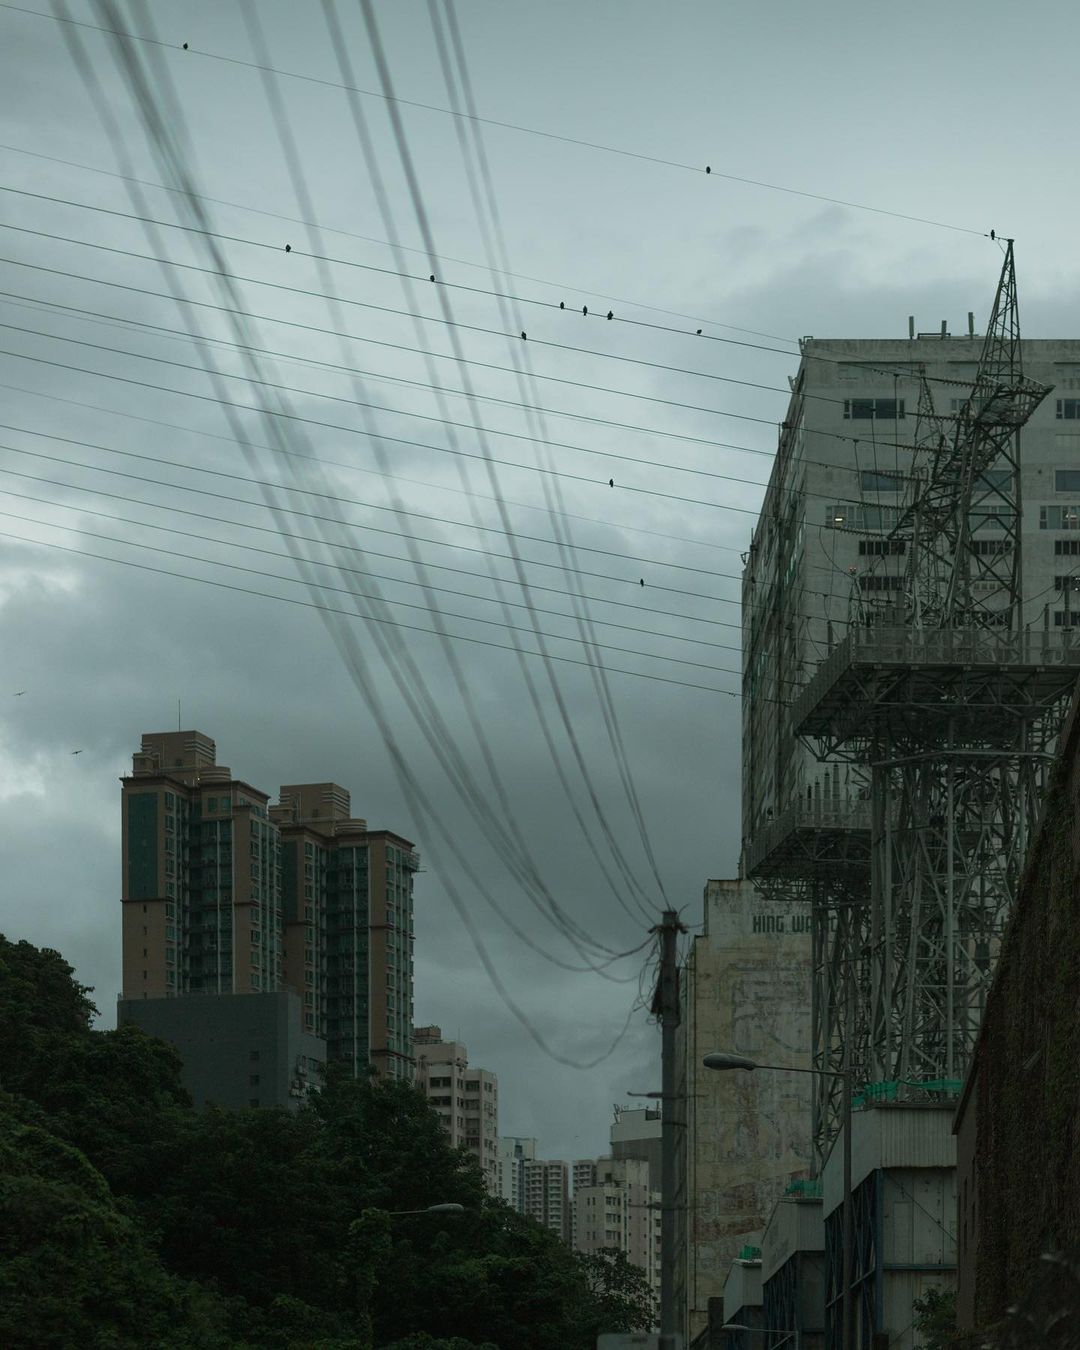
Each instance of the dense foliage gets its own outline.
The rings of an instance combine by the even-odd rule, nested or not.
[[[0,1344],[11,1350],[79,1346],[126,1350],[149,1346],[182,1350],[530,1350],[591,1350],[598,1332],[637,1329],[650,1323],[650,1298],[644,1278],[624,1261],[576,1257],[549,1232],[486,1197],[478,1170],[468,1154],[452,1148],[421,1094],[406,1083],[354,1080],[335,1074],[302,1111],[194,1112],[180,1084],[178,1058],[170,1048],[133,1028],[93,1031],[94,1006],[59,954],[0,937]],[[434,1200],[463,1204],[464,1215],[392,1217],[393,1212],[423,1208]]]
[[[1029,851],[1023,887],[1011,918],[984,1019],[977,1060],[978,1255],[977,1324],[992,1326],[1026,1293],[1037,1273],[1040,1254],[1049,1251],[1080,1251],[1080,1034],[1077,977],[1080,964],[1080,836],[1077,826],[1080,774],[1075,767],[1075,730],[1069,747],[1055,769],[1038,834]]]

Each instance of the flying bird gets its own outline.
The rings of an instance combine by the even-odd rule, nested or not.
[[[82,749],[76,749],[69,753],[74,756],[83,753]]]
[[[24,695],[27,691],[18,691],[13,694],[14,697],[20,697]]]

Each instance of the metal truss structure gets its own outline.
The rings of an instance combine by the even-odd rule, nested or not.
[[[856,1081],[898,1083],[901,1097],[936,1097],[966,1072],[1006,919],[1013,903],[1055,745],[1080,669],[1080,645],[1067,631],[1025,628],[1023,612],[1019,432],[1049,390],[1022,374],[1013,247],[1009,241],[975,381],[958,413],[939,414],[923,378],[907,494],[888,549],[908,558],[901,603],[861,601],[843,640],[833,646],[788,710],[791,733],[810,745],[831,785],[842,763],[866,787],[856,802],[827,791],[795,805],[751,841],[745,870],[767,892],[810,903],[814,917],[814,1067],[838,1071],[849,1053]],[[831,1077],[815,1093],[813,1135],[819,1164],[839,1126],[841,1080]],[[848,978],[854,982],[854,1016],[848,1025],[844,1013]]]

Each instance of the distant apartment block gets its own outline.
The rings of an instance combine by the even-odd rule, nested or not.
[[[440,1119],[453,1147],[463,1146],[478,1160],[489,1195],[500,1195],[500,1177],[498,1139],[498,1084],[496,1075],[486,1070],[468,1066],[466,1046],[458,1042],[444,1041],[440,1026],[417,1027],[414,1034],[417,1081]]]
[[[616,1105],[614,1109],[614,1118],[610,1128],[610,1151],[612,1159],[643,1159],[648,1163],[650,1188],[657,1191],[661,1190],[662,1114],[660,1108],[632,1108]]]
[[[569,1188],[569,1170],[565,1161],[558,1160],[533,1160],[524,1163],[524,1213],[559,1236],[566,1244],[571,1242],[571,1210]]]
[[[651,1187],[648,1161],[643,1158],[603,1159],[575,1161],[573,1171],[574,1179],[572,1244],[575,1250],[584,1254],[624,1253],[629,1263],[645,1272],[655,1296],[659,1296],[661,1215],[660,1193]]]
[[[498,1141],[498,1194],[511,1208],[520,1213],[525,1213],[524,1202],[525,1193],[524,1170],[525,1162],[535,1160],[537,1145],[536,1138],[500,1137]]]
[[[142,1021],[131,1005],[152,1000],[292,991],[298,1000],[299,1033],[325,1042],[327,1059],[344,1061],[359,1075],[371,1066],[387,1076],[412,1077],[413,877],[419,859],[410,840],[351,816],[349,791],[331,782],[281,787],[279,804],[217,762],[215,741],[198,731],[144,734],[130,775],[122,780],[123,999],[130,1020]]]

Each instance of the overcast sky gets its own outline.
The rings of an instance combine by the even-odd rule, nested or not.
[[[475,730],[484,727],[516,821],[548,890],[601,945],[621,952],[644,941],[647,923],[620,905],[593,855],[616,867],[541,661],[529,660],[570,800],[553,762],[486,570],[515,575],[494,494],[502,495],[540,614],[562,699],[610,831],[655,909],[662,898],[649,868],[574,624],[538,465],[551,464],[599,636],[623,739],[667,898],[696,924],[704,880],[736,874],[739,843],[738,573],[797,360],[796,337],[904,336],[912,312],[922,328],[985,322],[1001,256],[981,232],[1015,235],[1025,334],[1076,337],[1075,8],[1064,3],[754,4],[462,0],[455,6],[480,115],[695,167],[692,171],[485,124],[482,130],[512,271],[512,327],[489,294],[492,280],[452,117],[399,104],[436,260],[428,256],[383,101],[361,97],[392,219],[379,210],[319,3],[258,0],[265,41],[276,81],[306,180],[298,186],[257,70],[252,38],[234,0],[150,6],[163,47],[127,46],[160,62],[153,90],[205,204],[238,293],[261,378],[286,385],[287,447],[329,465],[236,446],[215,389],[249,409],[259,401],[242,354],[219,345],[215,388],[185,327],[195,312],[208,335],[234,341],[238,331],[210,309],[177,305],[169,288],[212,306],[223,294],[211,276],[129,257],[155,253],[206,268],[206,239],[84,208],[139,213],[117,151],[148,182],[166,182],[105,36],[79,28],[88,66],[122,129],[122,148],[109,138],[55,21],[0,6],[1,101],[0,196],[0,801],[0,931],[62,949],[112,1025],[120,975],[119,781],[144,730],[197,727],[217,740],[221,762],[271,793],[282,783],[331,778],[351,788],[355,814],[416,839],[429,866],[416,883],[416,1017],[466,1041],[471,1060],[500,1074],[502,1133],[536,1135],[550,1157],[603,1152],[611,1104],[658,1085],[658,1033],[639,1008],[615,1053],[589,1072],[548,1059],[491,986],[435,867],[458,887],[509,994],[557,1055],[588,1062],[615,1040],[637,995],[641,954],[612,968],[621,983],[556,967],[510,931],[438,838],[443,828],[521,932],[558,962],[580,964],[484,838],[421,732],[363,621],[350,622],[397,744],[435,807],[434,822],[405,798],[377,721],[317,612],[83,555],[87,552],[310,603],[277,526],[313,540],[326,514],[344,551],[293,539],[304,555],[369,573],[312,572],[325,585],[384,592],[395,621],[431,629],[427,600],[437,598],[448,631],[499,645],[455,644],[470,704],[465,704],[437,639],[397,629],[484,797],[503,815]],[[400,98],[445,107],[449,101],[424,0],[376,3],[394,86]],[[523,397],[513,373],[457,363],[430,273],[436,272],[470,362],[512,368],[527,352],[545,416],[406,384],[431,380],[509,402]],[[358,5],[337,5],[358,87],[380,88]],[[936,227],[731,181],[723,173],[942,222]],[[419,282],[410,299],[383,242],[396,230]],[[147,186],[144,199],[160,221],[186,221],[175,194]],[[227,474],[283,485],[289,516],[268,513],[259,487]],[[270,446],[274,429],[257,412],[236,412],[251,443]],[[298,189],[310,193],[322,237],[304,228]],[[521,590],[508,586],[512,623],[528,628]],[[72,18],[100,22],[90,0],[71,0]],[[131,6],[124,27],[137,32],[147,9]],[[349,596],[325,590],[322,602],[348,609]]]

